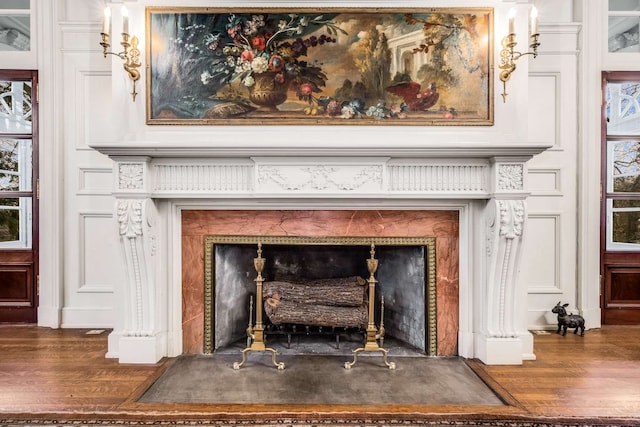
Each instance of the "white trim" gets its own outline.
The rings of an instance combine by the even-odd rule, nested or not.
[[[62,321],[60,327],[65,328],[111,328],[113,323],[113,309],[101,307],[85,307],[64,307],[62,310]]]
[[[54,2],[47,0],[33,0],[38,23],[37,43],[38,47],[39,91],[39,129],[40,201],[40,228],[39,257],[40,289],[38,309],[38,325],[55,328],[60,327],[62,319],[63,291],[63,218],[62,209],[63,199],[62,181],[63,177],[62,168],[64,164],[62,160],[62,124],[57,115],[62,111],[63,87],[57,83],[60,69],[55,47],[59,45],[59,34],[55,27],[57,16],[57,9]]]
[[[86,230],[86,224],[85,222],[87,218],[94,218],[113,219],[113,213],[110,211],[78,211],[78,218],[78,277],[77,281],[78,287],[76,291],[78,293],[108,293],[112,294],[114,290],[113,284],[105,283],[100,283],[86,284],[86,261],[85,257],[90,249],[85,247],[86,237],[85,228]]]
[[[112,192],[111,179],[112,167],[78,166],[78,188],[75,195],[102,196],[106,195],[111,196]],[[87,187],[86,182],[86,178],[88,174],[109,174],[109,182],[107,186],[103,188],[101,187]]]
[[[593,329],[601,326],[600,308],[600,252],[594,248],[600,248],[600,187],[601,153],[600,127],[601,107],[601,71],[603,67],[602,56],[606,49],[606,38],[602,36],[606,29],[606,1],[598,1],[597,6],[582,4],[582,14],[583,30],[581,34],[581,44],[584,48],[580,58],[579,93],[585,95],[579,98],[579,114],[578,173],[580,177],[578,195],[578,230],[577,305],[585,318],[586,323]]]
[[[527,291],[529,294],[542,293],[543,288],[551,290],[551,293],[562,293],[562,284],[561,277],[563,277],[561,273],[562,267],[561,258],[562,252],[562,212],[550,211],[530,211],[528,215],[528,219],[550,219],[554,220],[554,239],[555,245],[554,249],[556,253],[554,257],[555,264],[554,269],[554,283],[548,285],[542,284],[540,287],[530,283],[527,284]],[[530,228],[531,221],[527,221]],[[549,268],[549,266],[545,266],[545,268]]]

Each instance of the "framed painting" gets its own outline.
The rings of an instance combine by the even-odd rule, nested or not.
[[[289,125],[471,125],[484,126],[493,124],[493,10],[489,8],[406,9],[282,8],[150,8],[146,9],[147,38],[147,124],[234,125],[282,124]]]

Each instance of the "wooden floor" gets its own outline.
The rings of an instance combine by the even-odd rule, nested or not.
[[[291,419],[326,418],[395,418],[409,422],[447,418],[493,420],[551,420],[560,424],[583,422],[601,425],[640,425],[640,326],[609,326],[587,331],[584,338],[571,334],[563,337],[556,334],[536,335],[534,349],[538,360],[525,362],[522,366],[486,366],[476,361],[470,362],[483,379],[498,392],[509,405],[501,407],[433,406],[335,406],[183,405],[136,404],[137,399],[173,360],[168,358],[155,365],[124,365],[104,357],[107,346],[107,332],[97,335],[87,335],[85,330],[56,330],[31,326],[0,326],[0,426],[12,419],[73,419],[77,420],[102,419],[172,420],[181,419],[235,420],[276,419],[284,417]]]

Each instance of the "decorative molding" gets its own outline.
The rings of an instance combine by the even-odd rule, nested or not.
[[[539,64],[535,65],[545,71],[529,70],[529,85],[533,91],[539,95],[536,99],[536,102],[530,106],[529,114],[535,116],[538,120],[548,124],[541,129],[550,129],[552,134],[548,140],[537,141],[543,143],[552,144],[550,150],[557,151],[561,151],[563,143],[561,132],[561,128],[564,122],[564,116],[566,112],[562,109],[563,88],[565,90],[569,87],[562,87],[563,77],[560,70],[551,70]],[[537,132],[530,132],[529,138],[534,138]],[[548,86],[542,84],[546,81]]]
[[[117,205],[117,218],[119,226],[120,235],[129,239],[137,237],[142,235],[142,200],[133,200],[125,199],[123,200],[118,200]]]
[[[486,249],[487,253],[487,300],[488,304],[486,324],[488,338],[509,339],[518,337],[517,319],[519,315],[514,307],[517,301],[517,281],[519,254],[521,249],[523,228],[525,220],[525,202],[521,200],[493,200],[488,203],[486,215],[487,223]]]
[[[531,193],[531,197],[554,197],[563,196],[561,174],[562,176],[561,168],[547,168],[529,167],[527,171],[529,177],[527,186]],[[553,186],[546,188],[535,184],[545,176],[551,176],[553,180]]]
[[[104,212],[99,212],[79,212],[79,217],[78,226],[79,230],[78,261],[78,286],[77,293],[105,293],[112,294],[114,290],[113,284],[109,283],[97,283],[87,284],[87,279],[86,275],[87,267],[87,263],[86,254],[93,249],[87,247],[86,243],[88,237],[86,220],[90,218],[95,219],[102,219],[107,221],[108,225],[112,225],[113,217],[113,213],[108,211]],[[110,233],[108,237],[113,237]]]
[[[306,195],[331,193],[349,195],[389,192],[410,193],[424,197],[446,194],[465,194],[474,198],[482,198],[488,194],[489,170],[488,163],[471,160],[466,164],[461,162],[445,163],[440,160],[426,160],[421,163],[389,163],[389,159],[383,158],[374,163],[337,163],[317,164],[319,160],[311,160],[305,158],[283,159],[276,162],[259,159],[252,163],[240,163],[233,161],[226,163],[189,163],[178,160],[172,163],[152,163],[153,194],[159,197],[187,197],[216,194],[243,193],[263,194],[268,193]]]
[[[182,427],[186,426],[201,427],[234,427],[240,424],[249,427],[264,427],[277,426],[306,427],[310,425],[321,427],[359,427],[365,425],[399,425],[411,427],[437,426],[442,427],[459,427],[465,425],[481,427],[502,427],[506,425],[513,427],[571,427],[609,424],[607,425],[622,427],[629,419],[615,419],[609,420],[605,417],[573,417],[569,420],[565,417],[547,417],[543,418],[526,415],[499,415],[491,416],[487,415],[427,414],[412,415],[402,414],[363,414],[359,412],[348,415],[318,412],[303,413],[299,416],[283,415],[275,415],[263,412],[258,412],[250,417],[231,413],[225,417],[191,418],[186,417],[178,418],[174,415],[162,412],[152,417],[137,417],[119,414],[107,416],[93,415],[88,422],[84,413],[73,414],[64,418],[48,414],[40,415],[28,414],[23,417],[18,417],[11,414],[0,417],[0,424],[18,427],[23,426],[43,426],[74,427],[80,425],[102,427],[125,426],[155,426]]]
[[[552,225],[545,227],[544,233],[552,243],[550,246],[546,246],[545,255],[550,256],[551,265],[545,263],[545,271],[553,270],[553,282],[541,284],[537,286],[527,283],[528,294],[541,293],[562,293],[562,279],[561,281],[563,266],[561,262],[561,248],[562,222],[563,212],[537,212],[533,213],[529,212],[527,215],[527,229],[531,230],[533,224],[541,220],[552,220]],[[540,249],[539,244],[536,247],[528,246],[530,250]],[[574,267],[570,265],[569,270],[572,271]],[[542,231],[538,228],[538,234]],[[536,241],[529,239],[528,242]]]
[[[150,199],[143,200],[137,199],[122,199],[117,201],[117,217],[119,225],[119,231],[128,269],[128,279],[125,286],[125,292],[127,299],[124,329],[122,333],[123,337],[153,337],[154,313],[154,284],[150,274],[153,270],[153,264],[151,258],[147,253],[143,239],[143,211],[147,203],[152,203]],[[146,229],[147,234],[151,234],[151,225],[149,222]]]
[[[383,165],[375,165],[324,165],[312,166],[290,165],[257,165],[258,183],[266,190],[269,184],[274,184],[282,191],[289,192],[294,191],[298,192],[307,189],[320,192],[326,191],[353,192],[360,189],[373,186],[382,191],[383,173]]]
[[[70,79],[65,83],[65,87],[73,87],[74,93],[64,97],[64,108],[74,112],[74,117],[76,121],[76,126],[72,135],[76,151],[93,151],[89,144],[109,142],[110,128],[102,127],[98,133],[94,127],[96,122],[89,119],[93,112],[92,108],[95,104],[96,94],[96,87],[107,91],[111,80],[111,70],[102,70],[86,69],[87,65],[82,61],[81,56],[76,53],[64,51],[63,57],[65,71],[65,79]],[[90,87],[95,83],[95,88]]]
[[[524,164],[498,164],[498,190],[524,190]]]
[[[488,191],[487,180],[488,166],[484,164],[401,164],[388,165],[389,190],[401,192],[476,192],[483,193]]]
[[[214,350],[214,295],[215,289],[214,266],[214,248],[216,244],[256,244],[260,243],[264,245],[357,245],[368,246],[372,244],[379,246],[424,246],[426,250],[425,266],[427,270],[425,287],[426,311],[426,348],[429,356],[436,356],[438,351],[437,344],[437,304],[436,275],[437,271],[436,260],[436,237],[349,237],[329,236],[324,237],[312,236],[268,236],[246,235],[206,235],[204,241],[204,337],[203,350],[204,354],[211,354]]]
[[[181,164],[154,164],[152,168],[154,175],[154,192],[162,193],[189,192],[219,193],[238,192],[246,193],[253,190],[253,164],[247,164]]]
[[[523,227],[525,216],[524,201],[520,200],[498,200],[499,211],[500,215],[500,236],[504,237],[507,239],[513,239],[522,235]]]
[[[238,129],[224,131],[216,129],[216,144],[210,143],[211,132],[180,134],[185,139],[176,144],[175,137],[168,141],[155,141],[97,142],[91,144],[91,148],[116,160],[123,157],[142,156],[154,159],[161,159],[162,164],[170,161],[180,164],[187,163],[186,159],[233,160],[237,163],[238,159],[258,159],[277,160],[279,165],[282,159],[298,160],[303,159],[349,159],[351,165],[356,163],[352,159],[372,158],[385,159],[419,159],[435,161],[437,159],[456,159],[463,163],[477,164],[481,161],[498,157],[530,158],[550,148],[548,144],[524,142],[507,143],[503,142],[488,143],[475,141],[458,143],[449,141],[440,142],[415,140],[425,135],[403,131],[404,138],[397,140],[397,133],[389,134],[382,126],[376,129],[375,136],[396,138],[383,145],[373,146],[369,139],[365,140],[361,138],[361,129],[345,130],[345,135],[341,135],[340,144],[326,144],[326,136],[317,141],[307,141],[303,144],[290,144],[289,139],[280,137],[278,142],[268,144],[270,133],[265,133],[264,128],[257,127],[264,139],[254,144],[245,144],[256,139],[249,133],[238,133]],[[239,135],[243,137],[243,141],[238,141]]]
[[[485,250],[487,259],[491,259],[494,251],[494,244],[496,236],[496,210],[489,210],[485,218],[487,230],[486,235]]]
[[[76,195],[89,196],[98,196],[111,195],[113,190],[112,177],[113,169],[110,167],[103,167],[83,166],[78,168],[78,187]],[[90,177],[98,178],[102,175],[105,182],[104,186],[98,187],[87,185]]]
[[[118,163],[118,181],[119,183],[118,188],[121,190],[139,190],[144,188],[144,167],[142,163]]]

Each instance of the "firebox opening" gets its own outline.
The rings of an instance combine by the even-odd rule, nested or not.
[[[384,311],[385,343],[403,354],[436,354],[435,305],[435,238],[414,239],[396,238],[374,239],[347,239],[271,238],[231,239],[227,236],[207,236],[205,255],[205,353],[220,352],[242,348],[247,339],[246,330],[249,323],[250,298],[255,299],[255,284],[256,272],[253,265],[258,241],[262,242],[262,257],[266,259],[263,274],[266,286],[270,282],[311,286],[315,283],[338,283],[356,277],[362,277],[361,284],[366,296],[368,288],[366,282],[369,277],[366,260],[370,257],[371,243],[375,243],[375,257],[380,262],[376,272],[375,321],[377,326],[381,320],[381,297],[384,297]],[[349,350],[362,345],[365,327],[352,327],[304,325],[309,322],[283,324],[265,314],[264,318],[266,338],[271,346],[288,354],[319,354],[321,348],[331,354],[333,349]]]

